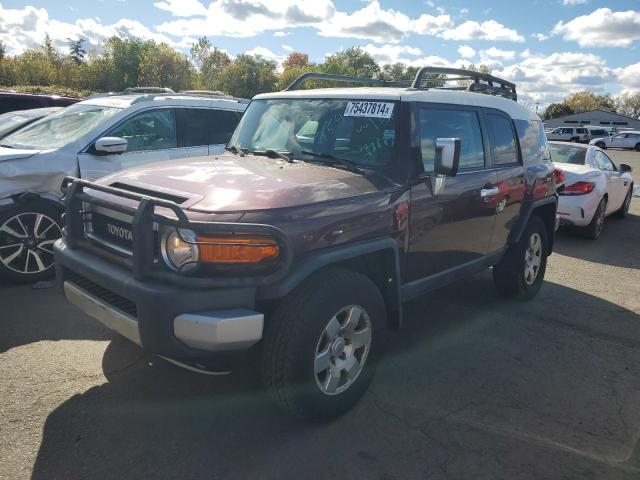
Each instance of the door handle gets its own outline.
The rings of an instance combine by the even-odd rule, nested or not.
[[[500,193],[500,189],[498,187],[494,187],[492,188],[485,188],[481,189],[480,194],[481,198],[486,198],[492,196],[497,195]]]

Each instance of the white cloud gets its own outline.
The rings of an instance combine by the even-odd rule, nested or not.
[[[535,33],[537,34],[532,34],[532,38],[534,38],[540,42],[545,41],[549,39],[549,36],[541,33]]]
[[[291,34],[290,33],[290,32],[281,31],[277,31],[274,33],[274,37],[285,37]]]
[[[563,5],[567,6],[568,5],[577,5],[584,4],[588,3],[589,0],[563,0]]]
[[[587,15],[579,16],[566,23],[561,21],[554,27],[552,34],[561,36],[564,40],[577,42],[582,47],[628,47],[635,41],[640,39],[640,12],[631,10],[627,11],[614,12],[608,8],[600,8]]]
[[[48,32],[56,48],[67,49],[67,38],[85,38],[88,49],[100,47],[108,37],[117,36],[122,38],[137,37],[168,43],[173,46],[180,46],[175,42],[165,35],[154,32],[138,21],[127,19],[122,19],[112,24],[104,25],[98,18],[81,18],[72,23],[50,19],[46,9],[29,6],[19,9],[4,9],[0,3],[0,39],[6,44],[9,54],[19,54],[38,43],[42,42]]]
[[[471,58],[475,56],[476,54],[476,50],[475,50],[471,47],[467,45],[463,45],[457,48],[457,50],[460,56],[464,58]]]
[[[454,28],[446,30],[441,35],[444,39],[461,41],[468,40],[480,40],[503,41],[523,42],[524,38],[515,30],[507,27],[494,20],[485,21],[481,23],[469,20],[463,23]]]
[[[618,80],[622,87],[624,92],[626,93],[634,91],[640,91],[640,63],[637,63],[618,70]]]
[[[376,62],[382,64],[402,62],[403,63],[408,63],[412,60],[407,60],[403,55],[417,56],[422,54],[420,49],[414,47],[397,45],[386,44],[379,47],[372,44],[367,44],[361,48],[372,56]]]
[[[508,51],[497,49],[496,47],[492,47],[481,51],[481,56],[485,56],[491,58],[499,58],[507,60],[515,58],[515,51]]]
[[[281,47],[283,49],[286,51],[292,52],[294,50],[293,47],[290,46],[285,44],[282,44]]]
[[[199,0],[164,0],[153,3],[156,8],[170,12],[173,16],[182,17],[203,16],[207,14],[207,9]]]
[[[500,70],[494,71],[494,74],[516,83],[519,90],[540,103],[548,103],[561,100],[571,93],[587,90],[597,92],[605,92],[607,84],[617,82],[617,75],[615,70],[608,67],[604,59],[594,54],[567,52],[559,52],[548,55],[539,55],[528,52],[527,56],[520,62],[507,66]]]

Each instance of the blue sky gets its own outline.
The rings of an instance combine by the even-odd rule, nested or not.
[[[112,34],[123,36],[135,35],[167,42],[184,52],[197,37],[207,35],[212,43],[234,55],[244,52],[259,54],[281,61],[291,50],[306,52],[313,61],[321,61],[325,55],[353,45],[362,46],[380,62],[400,61],[416,65],[430,64],[459,66],[463,63],[487,63],[497,73],[517,82],[522,93],[543,104],[560,99],[568,93],[585,89],[616,94],[640,89],[640,0],[601,1],[595,0],[537,0],[526,2],[495,0],[491,2],[425,1],[300,0],[293,2],[270,0],[36,0],[29,1],[0,0],[0,38],[8,45],[10,53],[16,53],[38,41],[48,32],[61,48],[67,36],[83,36],[94,46]]]

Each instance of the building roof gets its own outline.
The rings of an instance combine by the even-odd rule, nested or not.
[[[609,115],[636,121],[640,121],[640,119],[638,119],[604,109],[596,109],[582,112],[580,112],[553,118],[547,121],[555,120],[559,120],[571,117],[579,116],[583,116],[595,112],[600,112],[605,113]]]

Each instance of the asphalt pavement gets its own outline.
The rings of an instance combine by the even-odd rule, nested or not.
[[[0,478],[69,479],[165,479],[325,478],[364,479],[639,479],[640,471],[640,198],[634,198],[628,219],[607,218],[602,238],[595,243],[560,231],[540,296],[528,303],[501,300],[493,288],[490,271],[451,285],[407,305],[406,326],[390,338],[389,352],[367,394],[353,411],[329,424],[315,425],[285,415],[267,400],[252,369],[214,378],[186,371],[147,354],[66,304],[54,288],[37,290],[27,286],[0,285]],[[640,177],[640,153],[609,151],[614,160],[631,164]]]

